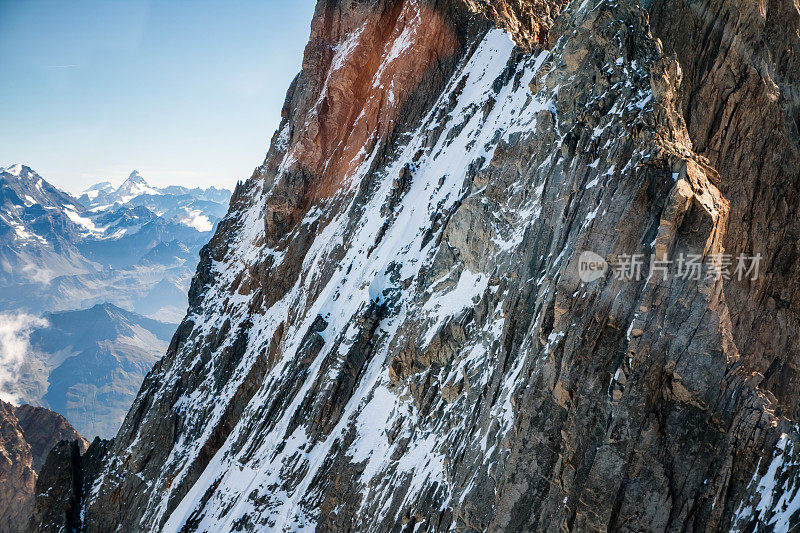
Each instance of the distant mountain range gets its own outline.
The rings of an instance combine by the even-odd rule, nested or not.
[[[230,197],[230,191],[214,188],[204,189],[173,186],[162,188],[153,187],[135,170],[117,189],[107,182],[92,186],[75,198],[53,186],[29,167],[17,164],[0,170],[0,288],[0,311],[15,310],[36,313],[84,308],[98,303],[111,302],[123,308],[138,311],[153,318],[173,322],[179,321],[185,313],[186,299],[174,297],[187,292],[200,247],[207,242],[218,221],[226,214]],[[156,295],[152,291],[155,286],[161,287]]]
[[[140,197],[153,199],[152,197],[161,197],[168,200],[172,200],[176,197],[184,201],[181,205],[187,205],[185,200],[227,204],[230,198],[230,191],[213,187],[207,189],[195,188],[191,189],[180,186],[169,186],[161,189],[150,186],[138,171],[133,171],[125,182],[118,188],[114,188],[110,182],[102,182],[94,185],[85,190],[78,199],[81,204],[96,209],[104,209],[117,205],[126,204]]]
[[[117,189],[107,182],[91,186],[76,198],[55,187],[29,167],[19,164],[0,169],[0,378],[0,397],[49,408],[65,416],[82,435],[109,437],[115,433],[149,369],[164,353],[176,326],[186,313],[188,288],[199,258],[198,253],[228,209],[231,192],[218,188],[153,187],[135,170]]]

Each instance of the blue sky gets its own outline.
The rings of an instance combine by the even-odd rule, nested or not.
[[[262,162],[279,119],[286,90],[301,66],[302,53],[308,38],[315,0],[238,0],[82,1],[0,0],[0,167],[19,162],[27,164],[57,186],[73,192],[99,181],[119,183],[135,168],[154,185],[228,186],[246,177]]]

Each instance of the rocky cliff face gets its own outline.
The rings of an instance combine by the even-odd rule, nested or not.
[[[25,405],[17,407],[0,400],[0,531],[12,533],[25,530],[33,508],[34,489],[38,473],[41,469],[50,450],[61,441],[74,441],[79,449],[85,450],[88,444],[70,425],[63,417],[49,410]]]
[[[89,459],[54,455],[51,475],[79,476],[73,489],[36,507],[42,531],[58,523],[49,512],[70,501],[83,530],[244,531],[317,529],[323,531],[511,531],[528,530],[621,531],[788,530],[800,524],[798,432],[798,194],[798,7],[787,0],[748,5],[590,0],[571,3],[392,0],[359,2],[319,1],[302,72],[290,88],[281,127],[262,166],[236,191],[230,212],[205,250],[191,292],[190,312],[146,382],[114,442],[97,444]],[[588,250],[615,266],[633,258],[643,273],[607,271],[591,281],[580,275],[580,257]],[[758,275],[720,275],[724,256],[762,256]],[[663,260],[694,256],[703,275],[685,275],[687,264]]]

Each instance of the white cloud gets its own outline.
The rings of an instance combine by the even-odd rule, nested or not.
[[[17,403],[20,399],[13,393],[14,385],[19,378],[19,372],[28,352],[30,335],[34,328],[47,326],[47,321],[35,316],[26,314],[0,313],[0,399],[8,402]]]

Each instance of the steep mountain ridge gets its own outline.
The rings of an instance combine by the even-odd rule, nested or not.
[[[726,48],[712,37],[694,48],[671,14],[650,24],[649,13],[668,13],[673,3],[591,0],[569,3],[499,2],[490,13],[484,2],[393,0],[360,3],[319,1],[302,71],[290,88],[281,126],[263,166],[235,191],[230,210],[204,252],[190,292],[190,312],[145,383],[114,442],[96,442],[85,458],[55,455],[60,471],[81,472],[81,494],[65,494],[84,531],[112,531],[119,527],[161,531],[630,530],[787,530],[800,524],[798,460],[797,313],[795,228],[798,138],[794,104],[798,89],[790,71],[771,85],[769,65],[748,63],[744,84],[725,87]],[[740,31],[732,41],[796,62],[797,28],[791,16],[779,36]],[[641,269],[665,268],[663,278],[607,273],[588,282],[580,277],[581,255],[589,251],[613,264],[638,255]],[[762,277],[714,275],[715,261],[724,253],[763,257]],[[764,162],[739,178],[709,145],[724,144],[732,161]],[[703,276],[679,276],[679,263],[658,263],[686,255],[700,258]],[[710,20],[702,13],[697,24],[730,43],[726,16]],[[58,526],[52,500],[36,504],[39,527]],[[755,141],[754,126],[767,119],[780,139],[764,146]],[[757,14],[764,20],[792,9],[792,2],[772,2]],[[782,236],[758,241],[765,220],[784,223]],[[719,52],[718,78],[699,76],[704,59]],[[717,107],[713,113],[691,112],[704,93]],[[703,143],[703,124],[713,124],[715,143]],[[752,101],[766,104],[750,114],[738,103]],[[747,216],[745,197],[763,211]],[[768,193],[759,189],[760,178],[776,186]]]

